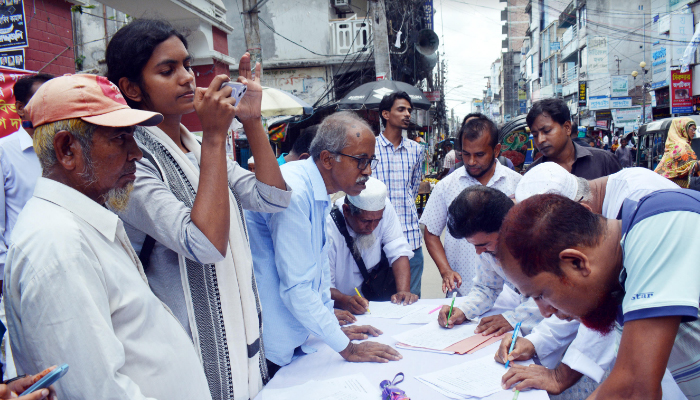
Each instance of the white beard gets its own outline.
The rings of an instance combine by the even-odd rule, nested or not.
[[[376,240],[376,239],[373,231],[370,235],[357,235],[354,240],[355,246],[358,251],[362,251],[367,249],[373,246]]]

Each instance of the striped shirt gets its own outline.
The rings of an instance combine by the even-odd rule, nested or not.
[[[375,156],[380,160],[372,175],[383,182],[387,187],[389,198],[398,216],[404,233],[412,250],[421,247],[421,234],[419,229],[418,216],[415,202],[419,185],[422,178],[422,170],[421,166],[424,159],[424,148],[419,144],[404,137],[397,148],[381,133],[377,138],[375,146]]]

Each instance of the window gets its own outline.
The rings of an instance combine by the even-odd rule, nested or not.
[[[584,5],[579,11],[579,29],[584,28],[586,25],[587,14],[586,11],[586,6]]]

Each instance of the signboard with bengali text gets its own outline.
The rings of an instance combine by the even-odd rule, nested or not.
[[[588,105],[589,110],[601,110],[610,108],[610,98],[607,96],[589,96],[588,102],[589,106]]]
[[[580,82],[579,83],[579,92],[578,105],[584,108],[587,104],[587,83],[586,81],[582,81]]]
[[[28,47],[27,31],[27,27],[25,22],[25,18],[23,0],[2,0],[0,3],[0,49],[4,49],[24,47]]]
[[[625,108],[632,107],[632,97],[618,97],[616,98],[610,98],[610,103],[609,108],[613,109],[614,108]]]
[[[680,70],[676,69],[671,69],[671,84],[670,88],[671,106],[671,114],[687,114],[692,113],[692,69],[685,73],[680,73]]]
[[[0,67],[0,137],[6,136],[19,130],[21,123],[21,119],[16,112],[13,88],[17,80],[23,76],[35,73],[34,72],[9,68]]]
[[[611,97],[624,97],[628,96],[628,87],[629,79],[625,74],[621,76],[611,76]]]
[[[432,102],[436,102],[440,100],[440,91],[438,90],[434,91],[427,92],[425,90],[423,93],[426,98],[430,101]]]

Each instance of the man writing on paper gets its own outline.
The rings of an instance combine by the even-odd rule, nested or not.
[[[513,359],[530,359],[536,352],[545,367],[534,367],[515,374],[512,379],[518,381],[527,381],[533,387],[546,390],[551,394],[558,394],[577,383],[584,374],[599,383],[615,361],[616,334],[603,335],[574,321],[568,322],[553,318],[547,318],[533,330],[531,334],[518,340],[512,355]],[[586,208],[609,219],[616,219],[625,200],[636,201],[653,192],[666,189],[680,189],[676,184],[645,168],[628,168],[612,175],[592,180],[588,180],[574,176],[556,163],[546,162],[532,168],[523,178],[516,189],[516,201],[520,202],[536,194],[555,193],[579,202]],[[507,338],[502,344],[496,359],[501,362],[505,362],[506,354],[511,342]],[[558,356],[551,360],[549,355],[567,350],[560,364]]]
[[[293,357],[316,351],[304,344],[312,332],[346,360],[356,362],[386,362],[402,359],[401,355],[391,347],[375,342],[352,343],[350,339],[365,339],[370,335],[377,336],[382,332],[370,326],[354,326],[341,328],[333,310],[333,302],[330,297],[330,277],[326,228],[331,202],[329,194],[341,191],[353,196],[358,195],[366,186],[374,162],[375,137],[366,122],[352,112],[338,112],[324,119],[310,147],[311,159],[284,164],[281,169],[284,179],[293,190],[291,202],[288,208],[278,213],[246,212],[255,271],[263,312],[265,351],[269,373],[271,377],[282,367],[290,363]],[[353,318],[347,311],[341,311]]]
[[[336,307],[358,314],[364,314],[368,307],[368,293],[363,292],[361,297],[356,294],[355,289],[362,291],[364,275],[377,270],[390,269],[391,273],[378,273],[379,278],[388,277],[381,282],[385,285],[383,293],[391,294],[390,299],[393,303],[404,304],[411,304],[418,300],[418,295],[410,293],[410,268],[409,259],[413,253],[404,235],[397,215],[387,196],[386,185],[377,179],[370,177],[365,184],[366,188],[356,196],[347,195],[337,200],[326,224],[330,242],[328,251],[331,281],[331,297],[335,302]],[[369,299],[382,301],[389,300],[385,298],[373,298]],[[363,274],[362,267],[367,271]]]
[[[438,316],[439,325],[450,328],[476,318],[491,309],[505,285],[514,290],[514,285],[507,280],[495,255],[497,248],[499,230],[507,212],[513,207],[513,201],[501,191],[486,186],[476,185],[463,190],[452,203],[448,210],[447,228],[453,237],[467,241],[474,246],[480,258],[472,288],[461,303],[453,309],[452,314],[448,321],[449,306],[443,306]],[[495,316],[484,317],[476,328],[476,332],[486,335],[494,333],[498,336],[512,330],[517,323],[522,321],[521,329],[527,334],[543,319],[534,301],[521,297],[521,304],[514,309]],[[502,320],[504,323],[492,323],[493,319]]]
[[[624,323],[617,358],[609,376],[589,398],[600,399],[660,399],[662,395],[662,378],[667,367],[687,398],[700,397],[700,374],[695,366],[700,360],[700,339],[698,323],[698,300],[700,296],[700,269],[696,268],[700,255],[700,246],[691,245],[699,238],[697,227],[700,222],[700,194],[696,191],[676,189],[655,192],[636,202],[628,200],[622,205],[621,220],[608,219],[565,197],[554,194],[536,195],[516,205],[506,217],[499,235],[499,256],[506,275],[523,294],[534,298],[544,316],[556,315],[559,319],[576,319],[601,334],[609,334],[619,323]],[[503,384],[508,387],[516,383],[505,375]]]
[[[419,222],[425,226],[424,234],[426,247],[442,276],[443,291],[457,291],[459,295],[466,296],[469,292],[480,260],[473,245],[464,240],[455,238],[448,232],[445,236],[443,247],[440,237],[447,224],[448,209],[453,201],[465,188],[473,186],[487,186],[501,191],[511,197],[521,176],[517,173],[502,165],[497,159],[500,153],[501,146],[498,142],[498,129],[495,123],[485,116],[479,114],[467,120],[461,128],[458,139],[456,152],[460,153],[465,166],[456,170],[438,183],[433,190]],[[506,320],[493,319],[493,323],[499,322],[499,329],[507,324]]]

